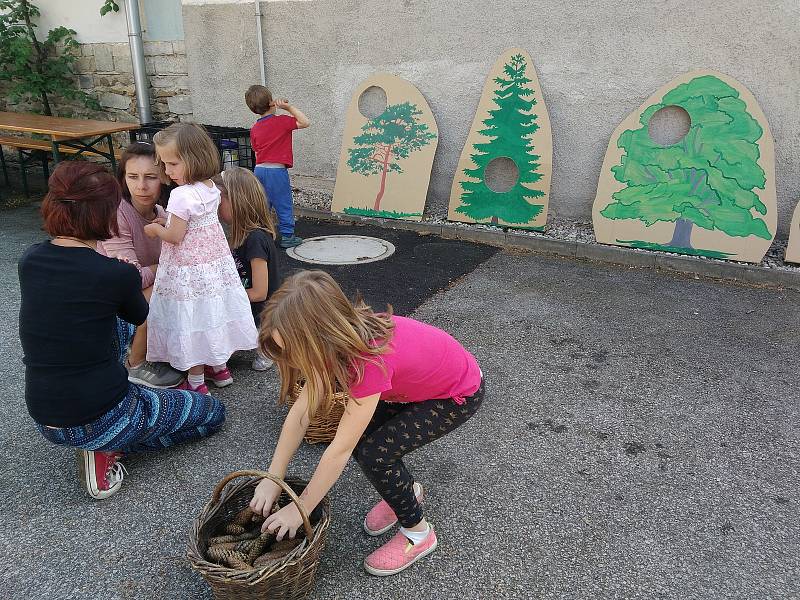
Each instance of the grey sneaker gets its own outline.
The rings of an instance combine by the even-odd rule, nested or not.
[[[157,363],[145,361],[136,368],[127,365],[128,371],[128,380],[133,383],[147,387],[163,389],[178,386],[184,379],[183,374],[176,370],[166,363]]]
[[[263,356],[258,352],[256,356],[252,363],[252,369],[256,371],[265,371],[273,366],[274,362],[270,358]]]

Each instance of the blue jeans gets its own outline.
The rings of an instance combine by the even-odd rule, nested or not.
[[[264,188],[269,203],[275,210],[278,217],[278,227],[282,237],[290,237],[294,235],[294,227],[295,223],[293,209],[292,190],[287,168],[271,168],[256,166],[253,172]]]
[[[43,437],[56,444],[88,450],[133,452],[156,451],[177,444],[205,437],[214,433],[220,429],[225,419],[224,405],[218,400],[207,395],[185,390],[149,388],[129,383],[128,392],[121,402],[106,413],[86,425],[62,428],[51,428],[36,424]],[[114,349],[119,355],[120,360],[124,361],[135,328],[130,324],[118,319],[118,333]]]

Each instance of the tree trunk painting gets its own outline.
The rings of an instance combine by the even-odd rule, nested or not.
[[[380,186],[374,203],[373,210],[378,212],[380,209],[380,203],[385,192],[386,182],[386,178],[391,160],[392,150],[390,145],[385,151],[385,157],[382,162],[382,168]]]
[[[691,237],[691,233],[694,223],[687,219],[680,218],[676,222],[676,224],[672,239],[669,243],[670,246],[682,248],[692,248],[690,241]]]

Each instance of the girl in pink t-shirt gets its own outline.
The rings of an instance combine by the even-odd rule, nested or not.
[[[336,436],[324,453],[309,484],[301,495],[307,510],[312,511],[337,480],[352,454],[383,500],[368,513],[363,524],[368,535],[381,535],[399,521],[401,528],[391,540],[364,559],[365,570],[375,575],[391,575],[404,569],[436,548],[437,536],[421,512],[422,486],[415,482],[402,461],[404,455],[446,434],[468,420],[480,407],[484,394],[482,375],[475,358],[450,335],[430,325],[389,313],[376,314],[359,299],[351,303],[331,276],[321,271],[303,271],[289,278],[270,300],[262,314],[259,342],[262,351],[275,361],[282,377],[281,398],[285,398],[291,385],[301,376],[307,382],[287,416],[268,471],[282,478],[303,437],[313,414],[329,412],[331,394],[338,389],[352,397],[339,423]],[[270,515],[270,509],[281,492],[278,486],[265,478],[257,487],[250,508],[267,516],[262,529],[276,531],[279,539],[294,535],[303,522],[294,503]]]

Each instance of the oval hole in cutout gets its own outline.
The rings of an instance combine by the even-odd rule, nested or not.
[[[387,97],[385,91],[381,88],[377,86],[370,86],[359,96],[358,105],[359,112],[367,119],[373,119],[379,116],[386,110],[387,104]]]
[[[491,160],[484,169],[484,180],[487,187],[494,192],[499,193],[504,193],[509,191],[516,183],[519,177],[519,170],[515,162],[511,159],[507,157],[498,157]]]
[[[656,144],[663,147],[673,146],[683,140],[688,133],[691,126],[691,119],[687,111],[680,106],[670,105],[660,109],[653,114],[648,124],[648,134],[651,140]]]

